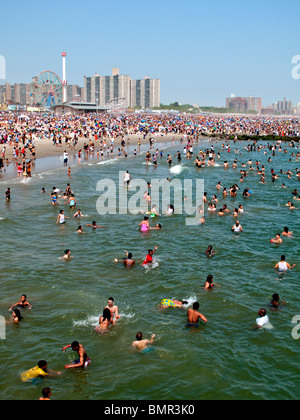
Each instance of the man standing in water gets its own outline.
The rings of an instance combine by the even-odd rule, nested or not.
[[[116,258],[113,260],[117,263],[121,262],[123,263],[125,267],[132,267],[135,263],[135,262],[132,257],[133,257],[132,253],[128,253],[125,249],[126,254],[127,252],[127,257],[121,260],[120,260]]]
[[[64,162],[64,166],[67,166],[68,160],[68,154],[65,149],[64,152],[63,156]]]
[[[129,175],[128,169],[124,175],[123,180],[124,184],[128,185],[127,186],[128,189],[129,185],[129,184],[132,179],[130,173]]]
[[[118,313],[118,306],[114,304],[114,299],[113,297],[109,297],[108,300],[108,305],[105,307],[108,308],[110,310],[113,320],[116,320],[120,318],[121,317]]]
[[[291,266],[285,259],[285,255],[282,255],[280,261],[275,265],[275,269],[276,269],[281,272],[285,272],[289,269],[295,268],[296,264],[294,264]]]
[[[151,335],[151,340],[145,339],[144,340],[142,332],[138,332],[136,335],[136,341],[133,342],[132,345],[133,348],[138,350],[140,351],[145,349],[148,345],[153,343],[155,337],[155,333]]]
[[[199,319],[200,319],[205,322],[207,322],[207,320],[205,316],[199,312],[198,313],[199,306],[200,306],[198,302],[194,302],[193,304],[193,308],[190,308],[187,313],[188,321],[188,326],[193,326],[198,325]]]
[[[238,220],[236,222],[231,229],[233,232],[238,233],[243,231],[243,229]]]
[[[66,370],[67,369],[80,367],[84,367],[88,366],[91,362],[91,360],[88,356],[82,344],[81,344],[77,341],[73,341],[72,344],[67,345],[61,349],[64,351],[68,348],[71,347],[73,351],[77,352],[78,356],[78,359],[71,363],[64,366]]]

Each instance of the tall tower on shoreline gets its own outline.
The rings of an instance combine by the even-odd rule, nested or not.
[[[67,102],[67,88],[66,71],[66,52],[62,52],[62,72],[63,78],[62,82],[63,86],[63,103]]]

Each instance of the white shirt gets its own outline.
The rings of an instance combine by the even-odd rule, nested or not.
[[[269,324],[269,320],[268,315],[263,316],[265,317],[260,317],[256,319],[256,322],[258,326],[263,326],[267,324],[268,322]]]

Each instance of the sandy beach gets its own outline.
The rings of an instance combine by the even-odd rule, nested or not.
[[[68,143],[63,142],[59,145],[54,145],[50,139],[45,138],[41,139],[37,136],[33,135],[33,141],[34,139],[36,157],[37,159],[41,158],[57,156],[63,156],[65,149],[69,155],[77,154],[79,150],[83,150],[85,144],[89,145],[94,144],[94,150],[97,151],[100,147],[100,143],[104,139],[98,139],[96,140],[92,137],[79,137],[76,147],[70,147]],[[140,139],[142,145],[149,145],[149,139],[152,138],[154,143],[160,143],[176,141],[180,141],[185,136],[177,134],[159,134],[147,135],[145,139],[140,135],[132,134],[125,137],[125,145],[138,145],[138,140]],[[10,144],[5,144],[6,150],[5,157],[9,159],[9,161],[13,162],[13,152],[14,146]],[[122,137],[118,137],[114,139],[114,154],[121,145]],[[26,159],[30,159],[31,155],[30,150],[26,148]],[[108,148],[111,144],[111,138],[107,136],[106,141]],[[18,161],[22,159],[21,157]]]

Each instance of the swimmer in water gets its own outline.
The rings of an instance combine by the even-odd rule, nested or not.
[[[64,210],[60,210],[60,212],[57,218],[56,224],[65,224],[65,219],[69,219],[70,218],[64,215]]]
[[[77,232],[78,233],[80,234],[83,233],[83,229],[81,224],[79,227],[78,225]]]
[[[293,234],[293,232],[289,231],[289,228],[288,227],[284,227],[282,234],[282,236],[284,236],[291,237]]]
[[[147,216],[145,216],[144,219],[139,225],[140,228],[142,233],[148,232],[150,229],[149,221],[149,217]]]
[[[99,317],[99,327],[98,325],[95,329],[96,332],[100,332],[101,333],[105,331],[109,328],[109,326],[114,324],[116,322],[116,318],[114,321],[113,319],[110,311],[107,307],[105,308],[104,308],[102,316]]]
[[[151,227],[150,230],[161,230],[162,227],[161,224],[158,223],[155,227]]]
[[[275,266],[275,269],[281,272],[285,272],[289,269],[295,268],[296,264],[293,264],[292,266],[287,262],[285,260],[285,255],[283,255],[282,254],[281,259]]]
[[[100,228],[104,228],[105,227],[96,224],[96,221],[92,221],[92,224],[86,224],[86,226],[92,227],[94,229]]]
[[[208,255],[206,256],[210,258],[214,256],[215,254],[215,252],[213,250],[211,245],[210,245],[205,252],[206,255]]]
[[[114,304],[114,299],[113,297],[109,297],[108,300],[108,305],[105,307],[110,310],[111,314],[112,317],[115,322],[121,317],[118,312],[118,306]]]
[[[213,282],[213,275],[208,275],[205,283],[204,288],[205,290],[209,290],[216,286],[220,287],[219,285]]]
[[[12,309],[18,306],[22,308],[26,308],[31,309],[32,307],[28,301],[27,300],[27,296],[24,294],[23,294],[18,302],[12,305],[9,309],[9,311],[12,311]]]
[[[70,198],[68,200],[65,204],[65,205],[69,204],[70,208],[74,208],[76,205],[76,200],[74,194],[71,194]]]
[[[119,263],[119,262],[123,263],[125,267],[131,267],[136,264],[135,263],[135,262],[132,257],[133,257],[132,253],[128,253],[125,249],[125,253],[127,254],[127,257],[123,259],[120,260],[116,258],[115,257],[114,262]]]
[[[236,222],[231,229],[233,232],[238,233],[243,231],[243,229],[238,220]]]
[[[136,341],[133,342],[132,345],[133,348],[138,350],[140,351],[145,349],[149,345],[153,344],[155,336],[155,334],[152,334],[150,340],[146,339],[143,338],[143,336],[142,332],[138,332],[136,335]]]
[[[276,293],[272,295],[272,299],[270,301],[270,306],[274,309],[280,309],[281,305],[285,305],[286,303],[285,301],[281,301],[279,295]]]
[[[71,347],[73,351],[77,352],[78,356],[78,359],[73,362],[73,363],[65,365],[64,368],[67,369],[81,367],[86,367],[91,361],[87,354],[85,349],[82,344],[81,344],[77,341],[73,341],[72,344],[67,345],[61,349],[64,351],[68,348]]]
[[[198,313],[199,306],[200,306],[198,302],[194,302],[193,304],[193,308],[190,308],[187,313],[188,321],[188,326],[198,326],[199,319],[200,319],[205,322],[207,322],[207,320],[205,316],[199,312]]]
[[[255,327],[260,328],[264,326],[269,323],[269,319],[267,314],[266,313],[266,309],[262,308],[258,311],[259,318],[256,319],[257,326]]]
[[[72,258],[70,249],[66,249],[64,252],[64,255],[58,259],[67,260],[67,261],[70,260]]]
[[[24,318],[21,315],[20,310],[18,309],[14,309],[12,313],[12,316],[10,321],[14,323],[18,323]]]
[[[78,218],[83,217],[83,215],[80,209],[79,209],[74,213],[73,218]]]
[[[149,249],[148,252],[148,253],[142,265],[144,266],[150,264],[152,264],[153,260],[153,255],[156,251],[157,249],[157,245],[156,247],[155,245],[154,250]]]
[[[33,381],[39,378],[47,376],[57,376],[61,374],[61,372],[57,372],[49,369],[48,370],[47,361],[43,360],[40,360],[36,366],[26,371],[21,374],[21,378],[23,382],[28,382]]]
[[[282,243],[282,239],[279,233],[275,235],[277,236],[276,237],[270,240],[270,242],[278,244],[281,244]]]
[[[168,204],[168,207],[165,213],[167,214],[165,215],[170,215],[174,214],[174,206],[170,204],[169,206]]]
[[[156,206],[157,205],[153,205],[150,212],[150,216],[152,217],[159,216],[159,213],[157,213]]]
[[[58,199],[57,193],[51,193],[51,199],[52,205],[56,205],[57,203],[61,204],[59,200]]]
[[[46,387],[42,389],[42,397],[39,398],[39,400],[50,400],[51,392],[50,388],[48,387]]]
[[[182,306],[188,304],[188,301],[183,300],[167,299],[163,299],[160,304],[161,308],[176,307],[182,308]]]

